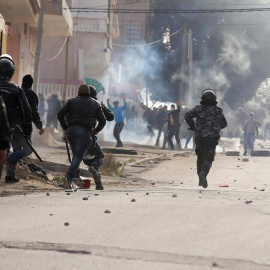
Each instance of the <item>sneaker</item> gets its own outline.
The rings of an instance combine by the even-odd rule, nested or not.
[[[248,154],[246,150],[243,155],[243,156],[247,156]]]
[[[104,190],[104,189],[103,185],[96,185],[96,188],[94,189],[99,190]]]
[[[5,163],[6,165],[7,171],[13,174],[15,172],[15,168],[14,167],[8,159],[7,159]]]
[[[73,182],[80,188],[82,188],[84,185],[84,183],[80,178],[76,177],[77,178],[73,178],[72,181]]]
[[[203,188],[207,188],[208,186],[207,180],[204,174],[205,173],[200,172],[202,173],[199,173],[199,186],[200,184]]]
[[[17,177],[10,176],[6,176],[5,178],[5,182],[8,183],[15,183],[19,182],[19,179],[15,178]]]

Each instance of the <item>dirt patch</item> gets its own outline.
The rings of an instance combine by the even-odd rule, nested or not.
[[[25,164],[18,164],[16,174],[16,178],[20,179],[19,183],[6,184],[5,181],[6,170],[5,166],[1,177],[0,184],[1,196],[15,195],[19,195],[36,192],[44,192],[62,190],[58,187],[58,183],[53,181],[54,175],[50,172],[46,172],[48,176],[42,175],[38,172],[34,172]]]

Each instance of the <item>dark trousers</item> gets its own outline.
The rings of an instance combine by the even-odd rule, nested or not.
[[[124,126],[124,123],[122,122],[118,122],[120,123],[116,123],[114,127],[113,134],[115,138],[117,141],[117,146],[123,146],[122,142],[120,138],[120,134]]]
[[[206,176],[207,176],[210,170],[215,157],[215,153],[216,147],[218,144],[218,139],[214,138],[195,138],[195,143],[196,145],[195,152],[197,156],[197,174],[202,173]]]
[[[154,137],[155,133],[154,134],[153,126],[151,124],[147,124],[147,127],[148,133],[151,138]]]
[[[58,129],[58,120],[56,116],[49,116],[49,117],[47,116],[46,128],[47,127],[53,127],[57,129]]]
[[[158,127],[158,134],[156,142],[156,146],[160,145],[159,144],[159,141],[161,134],[163,130],[163,126],[159,126],[161,127]]]
[[[87,150],[91,145],[92,139],[92,134],[86,129],[82,127],[76,126],[72,126],[67,129],[67,137],[73,154],[72,161],[68,170],[67,175],[71,179],[75,176],[79,169],[80,164]]]
[[[88,166],[92,166],[97,170],[99,170],[99,167],[103,165],[104,164],[103,159],[104,159],[104,155],[102,151],[100,146],[96,140],[96,136],[93,140],[93,141],[90,148],[88,149],[83,158],[83,162]]]
[[[26,141],[23,137],[22,134],[14,133],[12,137],[11,143],[13,150],[13,151],[8,157],[8,161],[10,162],[14,169],[14,171],[10,172],[11,171],[7,171],[7,175],[10,176],[15,177],[15,173],[17,164],[19,160],[31,154],[32,153],[32,149],[29,146]],[[31,143],[31,139],[27,139],[30,141]]]
[[[172,139],[174,135],[176,140],[178,147],[179,145],[179,149],[181,149],[181,144],[179,136],[180,128],[180,126],[176,125],[172,126],[169,127],[168,136],[168,143],[170,148],[173,149],[174,149],[173,141],[172,140]]]

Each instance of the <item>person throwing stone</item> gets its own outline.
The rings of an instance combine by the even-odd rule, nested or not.
[[[125,99],[126,98],[123,98],[124,104],[123,106],[117,106],[119,105],[119,101],[114,101],[113,103],[114,107],[110,104],[109,99],[107,99],[107,103],[109,110],[111,110],[113,112],[115,119],[115,124],[114,128],[113,133],[114,136],[117,141],[116,147],[124,147],[120,138],[120,134],[124,126],[124,117],[123,112],[127,107],[127,103]]]

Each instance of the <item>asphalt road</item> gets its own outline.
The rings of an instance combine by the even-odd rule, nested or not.
[[[195,168],[195,156],[185,157],[178,157],[156,164],[153,168],[135,173],[131,176],[149,181],[149,185],[113,188],[98,192],[93,190],[81,191],[68,195],[64,192],[39,193],[16,196],[0,197],[0,211],[1,215],[0,230],[0,269],[28,269],[113,269],[122,270],[195,269],[239,269],[244,270],[270,269],[270,181],[269,158],[250,157],[249,162],[242,162],[242,158],[225,156],[218,153],[209,177],[209,189],[199,188]],[[225,181],[229,183],[229,188],[219,188],[218,184]]]

